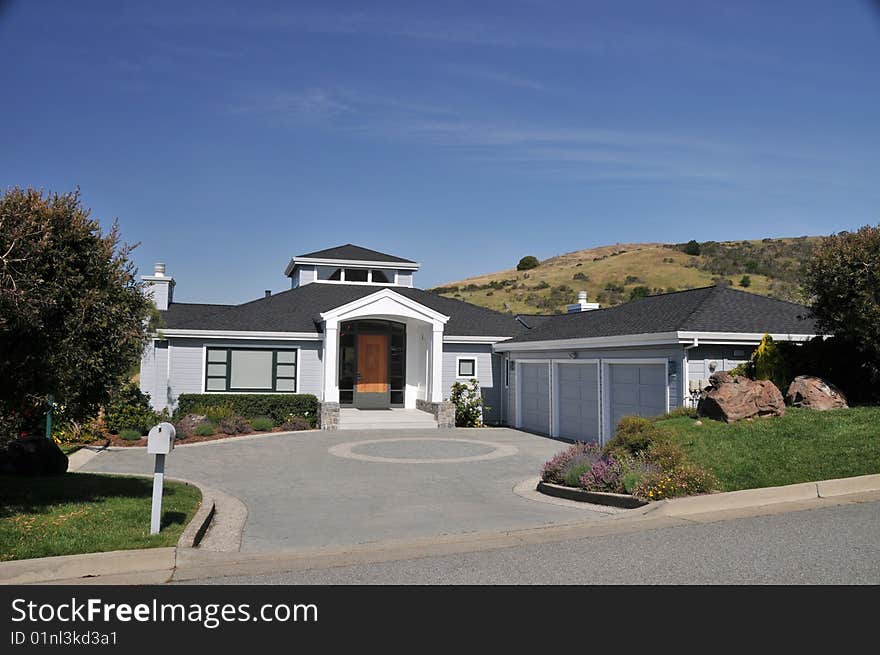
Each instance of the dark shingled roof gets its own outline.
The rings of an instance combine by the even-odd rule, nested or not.
[[[650,296],[613,307],[551,317],[542,317],[533,328],[508,342],[521,342],[671,332],[677,331],[800,334],[815,334],[815,324],[808,307],[720,286]],[[527,323],[531,317],[523,316]]]
[[[415,288],[313,283],[239,305],[227,307],[219,311],[189,316],[178,310],[179,305],[171,305],[168,311],[163,313],[168,328],[239,331],[294,332],[321,332],[319,314],[383,289],[389,289],[450,317],[444,334],[454,336],[494,336],[507,337],[519,334],[527,330],[510,314],[505,314]]]
[[[414,264],[414,261],[383,253],[352,244],[347,244],[338,246],[297,256],[297,257],[327,259],[354,260],[386,262],[396,262]]]
[[[172,327],[184,322],[201,319],[224,310],[234,307],[234,305],[204,304],[202,303],[172,303],[166,311],[159,311],[167,326]]]

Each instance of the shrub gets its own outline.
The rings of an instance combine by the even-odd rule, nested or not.
[[[139,440],[142,436],[142,431],[135,429],[123,429],[119,431],[119,437],[124,440],[129,441],[134,441]]]
[[[736,366],[729,371],[730,375],[747,377],[754,380],[755,375],[754,364],[750,361],[747,362],[744,362]]]
[[[251,421],[251,425],[255,431],[269,431],[274,427],[274,423],[271,418],[265,417],[257,417]]]
[[[640,285],[633,288],[630,293],[630,300],[635,300],[641,298],[647,297],[651,292],[650,288],[644,285]]]
[[[691,240],[683,245],[681,249],[684,253],[693,256],[699,256],[701,253],[701,247],[699,243],[695,240]]]
[[[536,257],[532,256],[524,256],[518,263],[516,267],[517,271],[521,271],[533,269],[539,266],[540,262]]]
[[[276,425],[285,422],[289,416],[303,416],[314,426],[318,416],[318,400],[313,394],[180,394],[176,414],[204,414],[214,420],[205,410],[209,408],[227,407],[231,412],[227,415],[216,419],[228,418],[234,414],[249,419],[260,417],[270,417]]]
[[[472,379],[468,384],[456,382],[452,385],[450,399],[455,406],[455,415],[456,427],[481,427],[483,423],[483,415],[484,403],[477,379]]]
[[[282,423],[281,428],[284,431],[299,431],[312,429],[313,426],[308,419],[300,416],[291,416],[290,418]]]
[[[601,452],[596,444],[579,442],[574,444],[565,450],[559,453],[545,463],[542,469],[541,477],[544,482],[559,484],[565,484],[565,477],[567,472],[574,464],[589,460],[593,462],[600,458]]]
[[[573,275],[572,279],[574,280],[585,281],[585,282],[590,280],[590,276],[589,275],[582,272],[578,272]],[[579,267],[582,264],[578,264]]]
[[[747,288],[751,286],[751,279],[749,275],[743,275],[739,282],[739,285],[744,288]]]
[[[150,407],[149,396],[143,393],[135,383],[128,381],[112,392],[111,401],[106,405],[104,419],[108,430],[115,434],[124,429],[136,429],[145,434],[160,421],[160,416]]]
[[[631,494],[641,479],[650,474],[657,473],[662,471],[661,467],[643,453],[638,456],[628,456],[618,457],[617,460],[621,466],[621,484],[625,492]]]
[[[622,467],[619,461],[612,455],[607,455],[593,464],[588,472],[581,476],[580,481],[581,487],[588,491],[606,492],[615,493],[624,493],[624,489],[621,477],[622,471]]]
[[[646,450],[653,441],[661,437],[661,432],[653,422],[646,418],[635,416],[622,417],[617,426],[614,438],[607,442],[604,452],[608,454],[618,451],[634,455]]]
[[[202,423],[194,428],[193,434],[197,436],[211,436],[217,433],[217,427],[212,423]]]
[[[58,444],[81,443],[89,443],[104,437],[104,424],[98,419],[80,422],[64,417],[63,408],[60,412],[57,408],[53,414],[52,435],[53,440]]]
[[[243,434],[247,434],[253,431],[249,422],[241,416],[232,416],[221,421],[219,425],[220,431],[228,435]]]
[[[753,354],[752,359],[754,366],[755,378],[759,380],[771,380],[784,394],[792,378],[783,353],[769,334],[765,334],[760,344]]]
[[[681,446],[671,441],[661,441],[652,443],[644,454],[644,459],[656,465],[659,469],[666,470],[670,470],[686,463],[687,459],[686,453]]]
[[[712,474],[695,465],[685,464],[666,471],[649,473],[642,477],[633,488],[633,494],[647,500],[657,500],[679,496],[707,493],[717,486],[717,481]]]
[[[656,421],[661,420],[685,417],[697,419],[698,415],[696,407],[686,406],[681,406],[671,410],[665,414],[655,417],[652,420]]]

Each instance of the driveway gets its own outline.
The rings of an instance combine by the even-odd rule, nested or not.
[[[303,432],[234,439],[177,447],[167,459],[165,475],[198,481],[238,497],[247,505],[248,515],[241,550],[258,551],[315,546],[340,545],[491,530],[517,529],[606,518],[606,514],[525,499],[513,493],[513,487],[527,478],[537,475],[543,462],[566,446],[562,443],[523,432],[501,428],[447,430]],[[102,452],[79,470],[91,472],[152,473],[152,458],[141,448]]]

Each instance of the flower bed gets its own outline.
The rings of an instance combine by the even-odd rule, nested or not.
[[[555,456],[544,465],[538,490],[553,495],[602,504],[635,507],[654,500],[711,492],[718,484],[712,475],[687,460],[684,450],[670,441],[660,429],[651,421],[637,417],[625,417],[618,425],[615,437],[602,450],[598,445],[589,443],[576,443]],[[565,495],[564,489],[583,492]],[[622,500],[620,496],[631,500]]]

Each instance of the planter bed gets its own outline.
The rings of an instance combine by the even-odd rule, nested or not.
[[[629,509],[645,506],[649,502],[631,495],[613,493],[588,491],[575,487],[554,484],[540,481],[536,490],[547,495],[576,501]]]

